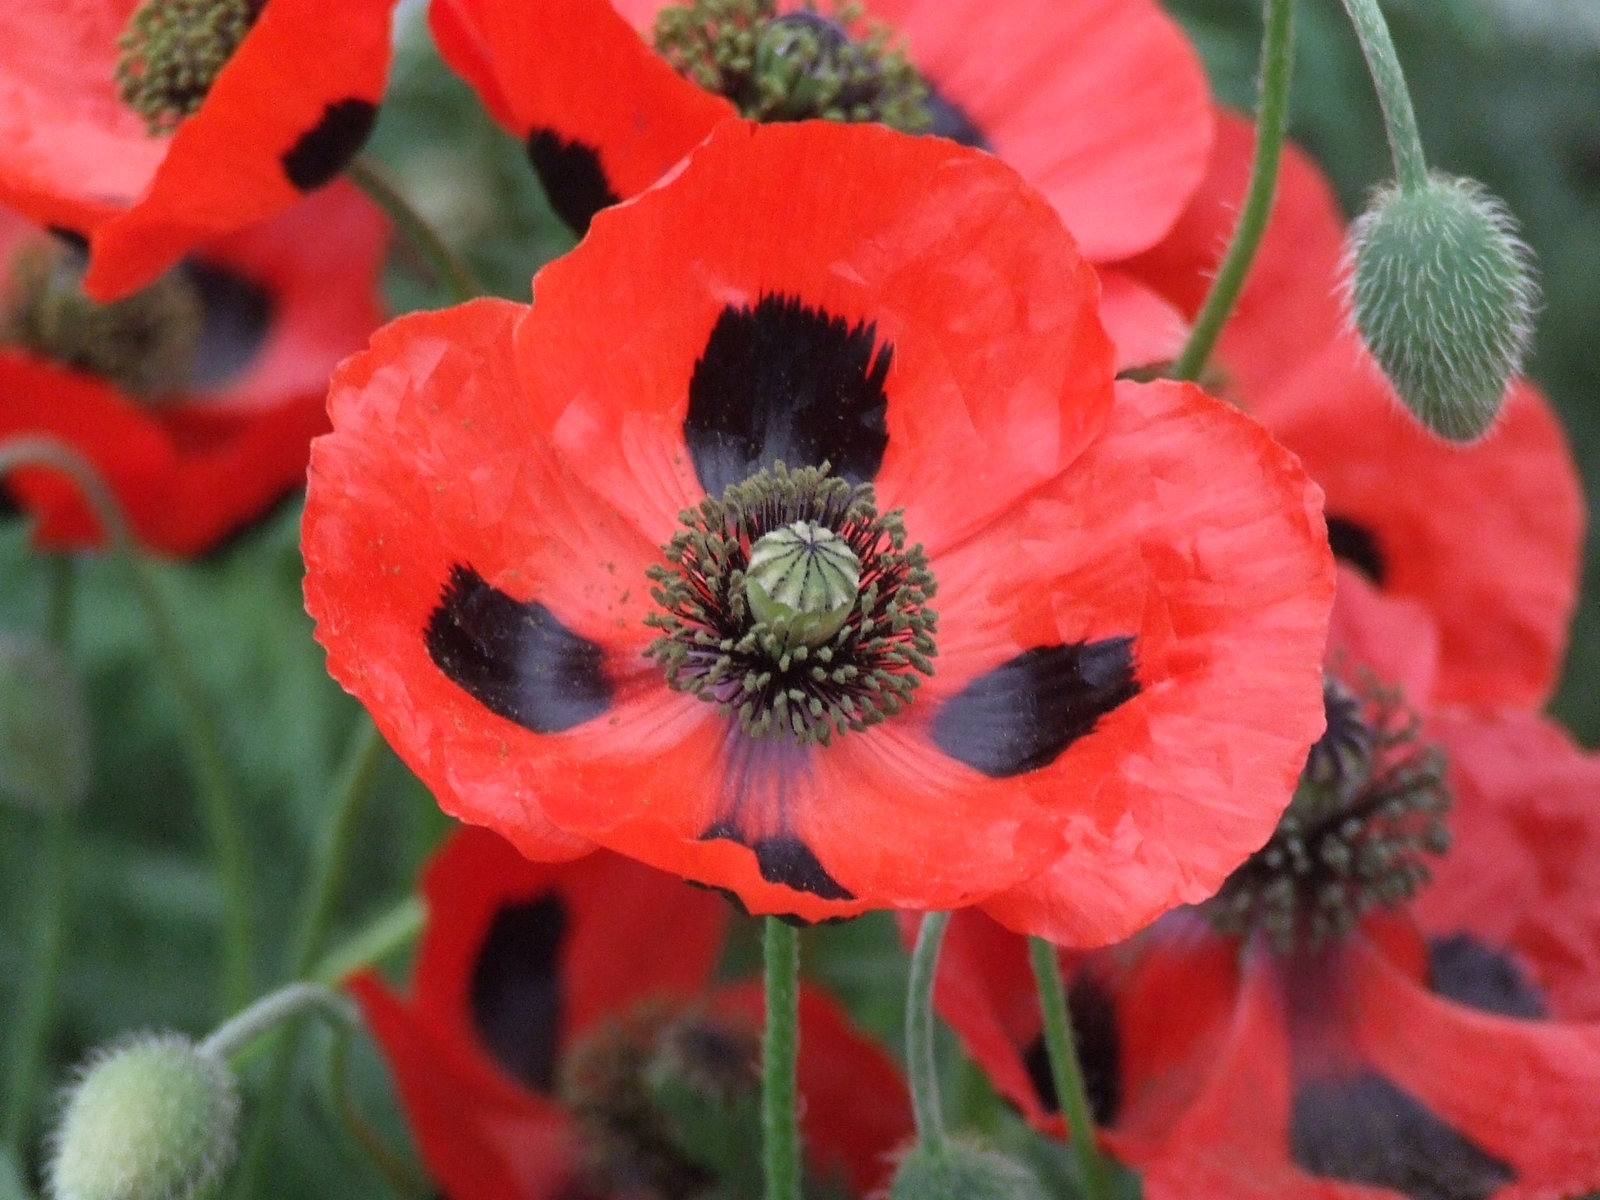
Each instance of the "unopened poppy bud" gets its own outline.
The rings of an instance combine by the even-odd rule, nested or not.
[[[745,575],[746,590],[751,610],[758,620],[772,624],[782,623],[788,634],[788,647],[821,645],[840,629],[858,599],[861,563],[844,538],[819,523],[798,520],[767,533],[752,546]]]
[[[968,1140],[951,1138],[936,1152],[921,1144],[913,1147],[900,1162],[889,1192],[889,1200],[1046,1200],[1046,1193],[1033,1172],[1021,1162]]]
[[[68,1093],[54,1140],[54,1152],[49,1169],[49,1194],[53,1200],[197,1200],[210,1195],[234,1156],[239,1105],[236,1082],[227,1064],[179,1035],[139,1035],[95,1054]]]
[[[1485,434],[1499,411],[1510,379],[1520,367],[1530,339],[1537,294],[1526,246],[1516,237],[1514,221],[1503,205],[1474,181],[1435,174],[1420,189],[1384,189],[1354,225],[1351,240],[1350,300],[1354,322],[1366,345],[1409,410],[1432,432],[1455,441],[1471,441]]]

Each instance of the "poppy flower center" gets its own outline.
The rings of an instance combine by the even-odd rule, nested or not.
[[[875,121],[911,133],[926,132],[932,126],[928,86],[882,27],[863,25],[859,4],[839,3],[830,19],[811,8],[778,15],[775,0],[693,0],[661,9],[654,27],[654,46],[683,77],[732,101],[744,117],[771,122],[822,119],[851,122]]]
[[[1262,928],[1280,950],[1315,947],[1349,932],[1366,912],[1375,907],[1396,907],[1413,896],[1431,878],[1424,856],[1446,852],[1450,837],[1443,818],[1452,803],[1444,777],[1445,759],[1437,747],[1419,741],[1419,721],[1392,692],[1376,689],[1363,697],[1330,678],[1323,685],[1328,729],[1310,751],[1293,798],[1270,841],[1232,874],[1207,907],[1214,926],[1236,935]]]
[[[871,485],[852,485],[819,467],[788,471],[780,462],[679,515],[683,527],[663,549],[668,563],[651,568],[652,595],[661,610],[645,620],[661,632],[645,652],[661,666],[669,686],[717,704],[747,735],[785,737],[803,744],[828,743],[832,736],[874,725],[908,706],[921,675],[931,675],[937,615],[926,606],[937,588],[920,545],[908,546],[900,512],[878,513]]]
[[[9,344],[66,366],[99,375],[138,400],[153,404],[182,390],[193,377],[205,324],[205,304],[198,288],[184,271],[170,271],[145,289],[106,305],[92,300],[82,291],[81,282],[86,263],[81,250],[45,241],[27,246],[13,259],[9,303],[0,318],[0,344]]]
[[[122,100],[143,118],[150,136],[168,135],[203,103],[214,81],[254,25],[267,0],[145,0],[134,11],[118,40],[120,54],[115,77]]]

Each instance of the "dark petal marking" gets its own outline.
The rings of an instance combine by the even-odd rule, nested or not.
[[[554,212],[580,237],[586,233],[593,217],[600,210],[619,203],[619,197],[612,189],[601,165],[597,150],[584,143],[565,140],[550,129],[534,129],[526,140],[527,154]]]
[[[203,323],[189,385],[196,390],[221,386],[247,367],[259,352],[270,330],[275,308],[274,297],[265,287],[228,267],[198,259],[188,259],[179,268],[200,297],[203,311]]]
[[[727,839],[746,846],[754,853],[761,876],[766,881],[813,894],[824,900],[848,901],[856,898],[827,872],[811,849],[797,835],[781,834],[749,841],[733,822],[719,821],[707,829],[699,840]]]
[[[568,912],[559,897],[549,893],[530,902],[503,907],[494,916],[474,964],[470,988],[470,1004],[475,1031],[488,1055],[509,1073],[537,1092],[550,1092],[554,1085],[560,1049],[560,1027],[564,997],[560,969],[563,943],[568,929]]]
[[[1312,1078],[1299,1083],[1294,1093],[1289,1133],[1291,1158],[1305,1171],[1324,1178],[1388,1188],[1417,1200],[1482,1200],[1517,1177],[1513,1167],[1484,1150],[1382,1074],[1366,1071],[1349,1076]]]
[[[1374,532],[1369,528],[1355,521],[1330,513],[1326,518],[1330,547],[1337,558],[1357,568],[1374,584],[1383,585],[1387,574],[1387,564]]]
[[[885,384],[894,351],[888,344],[875,348],[876,326],[863,321],[855,325],[804,304],[796,298],[769,294],[752,307],[728,307],[719,315],[691,377],[684,433],[700,483],[711,497],[782,460],[790,469],[831,464],[832,473],[854,483],[869,482],[879,470],[887,445]]]
[[[282,166],[290,183],[300,191],[307,192],[326,184],[339,174],[361,148],[373,128],[377,114],[376,106],[367,100],[347,98],[327,104],[317,125],[306,132],[281,157]]]
[[[1111,994],[1099,981],[1088,975],[1081,974],[1073,980],[1067,996],[1073,1032],[1091,1115],[1098,1126],[1109,1126],[1115,1122],[1120,1112],[1120,1077],[1121,1045],[1116,1012]],[[1050,1113],[1060,1112],[1059,1098],[1055,1087],[1045,1035],[1041,1033],[1023,1051],[1023,1064],[1042,1106]]]
[[[1543,993],[1525,975],[1509,954],[1486,945],[1467,932],[1431,939],[1428,944],[1428,982],[1431,990],[1452,1001],[1481,1011],[1514,1018],[1541,1019],[1549,1015]]]
[[[936,745],[951,757],[993,778],[1010,777],[1049,765],[1074,742],[1092,732],[1100,718],[1136,696],[1141,688],[1135,674],[1134,637],[1126,636],[1092,642],[1034,647],[975,679],[942,705],[933,721],[932,736]]]
[[[23,509],[15,494],[4,483],[0,481],[0,520],[22,515]]]
[[[946,138],[968,147],[988,151],[992,148],[983,132],[960,106],[947,98],[929,82],[928,94],[925,104],[932,123],[926,133]]]
[[[65,244],[78,251],[86,257],[89,249],[89,242],[86,236],[75,230],[60,225],[52,225],[48,227],[49,233]]]
[[[428,655],[440,670],[490,711],[537,733],[558,733],[605,713],[611,704],[612,688],[603,671],[603,651],[598,645],[569,631],[546,607],[536,601],[521,602],[488,584],[472,567],[454,566],[439,605],[430,616],[424,635]]]

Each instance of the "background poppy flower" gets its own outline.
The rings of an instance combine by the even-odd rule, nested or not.
[[[41,225],[74,231],[90,240],[91,262],[84,286],[96,299],[117,299],[151,282],[191,247],[272,217],[336,176],[370,131],[389,68],[392,0],[264,0],[252,27],[216,77],[202,105],[169,136],[152,137],[141,118],[117,95],[118,40],[136,6],[133,0],[94,0],[66,5],[47,0],[20,0],[0,10],[0,42],[8,47],[0,72],[0,201]]]
[[[1593,803],[1600,767],[1548,723],[1523,711],[1454,709],[1430,711],[1424,734],[1445,749],[1455,804],[1449,816],[1452,847],[1434,866],[1434,882],[1400,912],[1371,911],[1350,934],[1316,949],[1277,950],[1262,931],[1243,939],[1218,933],[1202,909],[1171,914],[1129,941],[1091,954],[1067,955],[1073,1010],[1095,1113],[1105,1145],[1141,1172],[1146,1196],[1459,1197],[1577,1195],[1600,1186],[1600,1151],[1589,1134],[1600,1120],[1600,1025],[1594,1024],[1596,921],[1584,851],[1600,834]],[[1000,1091],[1038,1128],[1060,1132],[1024,943],[979,914],[960,913],[952,922],[941,965],[937,1003]],[[1341,591],[1344,648],[1389,644],[1421,611],[1358,585]],[[1409,658],[1414,683],[1427,680],[1426,654]]]
[[[337,374],[329,403],[337,432],[316,444],[304,534],[307,601],[334,676],[368,705],[383,732],[449,811],[502,832],[531,857],[572,856],[597,843],[735,893],[752,910],[822,918],[878,907],[942,907],[1003,898],[1008,921],[1104,941],[1212,888],[1269,830],[1321,720],[1319,659],[1332,580],[1314,488],[1258,426],[1187,386],[1112,384],[1110,354],[1095,313],[1095,280],[1049,205],[993,157],[872,126],[726,123],[669,182],[597,219],[588,239],[537,277],[533,307],[486,301],[395,322]],[[902,713],[821,744],[746,735],[735,717],[669,686],[644,653],[655,636],[650,577],[685,510],[779,460],[867,482],[925,552],[938,585],[938,665]],[[1033,882],[1068,852],[1073,870]]]
[[[711,985],[730,909],[720,897],[606,852],[559,866],[531,864],[491,832],[467,827],[453,835],[422,877],[429,915],[419,946],[410,999],[401,999],[369,972],[350,983],[391,1066],[419,1149],[438,1182],[454,1200],[539,1200],[608,1194],[588,1166],[584,1113],[573,1111],[577,1057],[605,1052],[605,1042],[646,1012],[705,1022],[706,1037],[719,1027],[740,1033],[757,1033],[763,1015],[759,985]],[[838,1005],[819,990],[801,992],[799,1083],[809,1162],[820,1178],[842,1180],[859,1196],[886,1182],[887,1154],[911,1132],[909,1103],[900,1075],[883,1050],[854,1030]]]
[[[1492,435],[1461,448],[1429,435],[1407,416],[1353,334],[1346,331],[1337,297],[1344,225],[1326,182],[1312,162],[1290,145],[1286,150],[1271,221],[1242,296],[1220,339],[1208,376],[1295,452],[1325,491],[1332,548],[1389,594],[1422,600],[1438,620],[1442,654],[1439,696],[1442,701],[1541,704],[1554,688],[1577,595],[1585,510],[1581,484],[1559,421],[1536,386],[1517,380]],[[1198,310],[1236,217],[1253,146],[1253,128],[1239,117],[1223,113],[1208,178],[1168,238],[1127,265],[1128,270],[1190,315]],[[1129,327],[1114,309],[1107,320],[1113,337],[1148,346],[1161,326]]]
[[[178,555],[199,553],[259,514],[302,481],[311,437],[328,428],[323,397],[328,372],[382,320],[378,289],[388,225],[373,206],[348,185],[335,185],[255,229],[208,241],[177,269],[200,302],[201,324],[188,382],[175,393],[141,401],[95,373],[59,364],[19,346],[0,343],[0,437],[29,433],[52,435],[73,446],[101,472],[122,504],[137,537],[151,548]],[[51,471],[23,470],[7,479],[7,487],[37,519],[35,537],[42,546],[67,548],[99,544],[102,534],[74,484]],[[9,260],[50,239],[8,214],[0,218],[0,259]],[[0,314],[18,299],[0,292]]]

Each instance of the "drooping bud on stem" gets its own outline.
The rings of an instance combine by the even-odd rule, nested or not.
[[[1022,1163],[962,1136],[949,1138],[937,1153],[920,1144],[914,1146],[899,1164],[889,1194],[889,1200],[1045,1200],[1047,1194],[1032,1171]]]
[[[1455,441],[1471,441],[1486,433],[1498,413],[1512,376],[1519,370],[1531,335],[1537,288],[1531,276],[1529,253],[1504,206],[1474,181],[1435,174],[1420,188],[1391,187],[1380,192],[1351,230],[1349,296],[1353,321],[1370,352],[1412,414],[1432,432]]]

